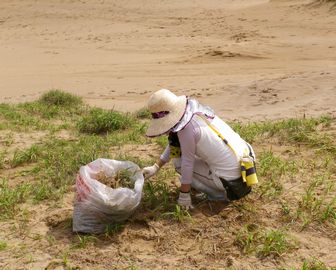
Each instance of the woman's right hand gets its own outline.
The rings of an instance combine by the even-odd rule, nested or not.
[[[156,162],[154,165],[143,168],[142,173],[143,174],[145,179],[147,179],[157,174],[160,168],[158,164]]]

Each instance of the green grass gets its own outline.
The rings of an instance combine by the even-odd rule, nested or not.
[[[1,151],[0,154],[0,169],[1,169],[5,168],[6,162],[6,158],[7,152],[5,151]]]
[[[120,233],[124,228],[124,224],[114,223],[116,224],[107,224],[105,230],[105,234],[104,234],[106,238],[109,238],[115,235],[116,234]]]
[[[94,134],[102,134],[118,130],[124,130],[132,127],[135,122],[134,118],[129,114],[124,114],[119,112],[113,111],[109,111],[98,108],[94,108],[90,110],[89,114],[83,117],[78,121],[77,126],[78,130],[83,133]]]
[[[50,106],[55,106],[70,107],[82,105],[83,103],[81,98],[75,95],[59,90],[50,90],[42,95],[38,101],[39,103]]]
[[[174,210],[169,212],[166,212],[162,214],[162,217],[167,217],[171,218],[176,221],[181,223],[185,222],[189,222],[193,221],[192,217],[189,212],[183,209],[178,205],[176,203]]]
[[[335,270],[336,268],[336,267],[331,268],[327,266],[322,262],[315,258],[312,259],[304,261],[302,266],[301,269],[302,270]]]
[[[323,175],[313,175],[309,182],[309,184],[305,191],[301,196],[298,202],[296,212],[296,216],[302,223],[304,228],[305,227],[314,221],[322,223],[328,223],[336,225],[336,200],[333,195],[334,185],[330,186],[329,183],[333,183],[334,180],[330,179],[329,173]]]
[[[294,250],[297,246],[297,242],[283,230],[273,229],[261,230],[254,226],[246,226],[238,232],[236,236],[236,244],[241,248],[244,253],[254,253],[261,257],[265,257],[270,256],[279,257],[290,251]]]
[[[20,204],[26,201],[31,191],[31,185],[27,183],[21,184],[14,187],[10,187],[7,180],[3,179],[2,179],[0,183],[0,220],[3,219],[9,219],[15,217],[15,216],[20,210]]]
[[[58,105],[49,105],[36,101],[34,102],[29,102],[22,104],[17,105],[17,108],[33,116],[38,117],[39,117],[44,120],[56,119],[58,118],[66,121],[66,117],[78,117],[86,113],[87,109],[84,105],[80,106],[76,106],[66,107]]]
[[[40,153],[40,149],[38,145],[33,145],[29,148],[24,150],[16,150],[14,153],[13,157],[10,162],[11,167],[13,167],[13,168],[21,165],[29,163],[36,162],[38,158]]]
[[[142,108],[135,112],[135,114],[136,118],[141,119],[151,119],[151,112],[147,109],[149,108],[143,107],[145,108]]]
[[[7,243],[3,241],[0,241],[0,251],[2,251],[6,249],[7,247]]]
[[[88,110],[88,107],[84,105],[81,98],[77,96],[65,92],[60,90],[52,90],[42,95],[40,99],[36,101],[19,104],[17,107],[21,110],[25,111],[31,115],[38,116],[44,119],[62,118],[62,120],[66,120],[66,117],[77,118],[81,115],[86,114]]]
[[[143,193],[142,203],[146,210],[164,212],[170,210],[173,206],[175,204],[176,190],[171,190],[171,188],[165,182],[161,181],[146,181],[144,186]]]
[[[44,146],[44,151],[42,152],[39,165],[42,173],[42,178],[48,179],[48,180],[54,187],[59,188],[64,185],[67,186],[74,183],[75,174],[77,173],[80,167],[100,157],[108,157],[106,145],[104,138],[95,136],[80,137],[78,141],[69,141],[61,139],[54,139],[45,143]]]
[[[76,240],[72,247],[75,249],[84,249],[90,246],[98,241],[98,238],[90,235],[81,235],[77,234]]]
[[[168,143],[166,135],[149,140],[145,135],[150,115],[145,109],[134,114],[127,114],[95,108],[91,109],[80,102],[66,104],[58,92],[60,100],[48,101],[42,100],[16,105],[0,104],[0,128],[12,135],[2,136],[0,160],[0,170],[10,176],[0,184],[0,220],[15,219],[16,231],[23,238],[29,235],[33,211],[28,213],[24,208],[41,203],[59,207],[62,203],[62,196],[70,191],[80,167],[98,158],[110,158],[133,161],[141,167],[153,164],[156,158],[151,151],[153,143],[164,149]],[[291,119],[244,124],[234,124],[234,128],[253,145],[257,153],[257,166],[259,183],[248,198],[234,203],[232,208],[226,207],[217,215],[208,218],[215,229],[233,225],[234,235],[227,234],[221,235],[237,245],[242,250],[243,258],[247,258],[249,254],[256,255],[259,260],[271,260],[278,264],[281,260],[272,258],[284,257],[298,247],[298,242],[289,235],[292,230],[299,234],[299,229],[311,226],[312,232],[324,232],[330,236],[334,231],[336,222],[335,175],[336,171],[335,158],[335,140],[333,134],[335,119],[328,117],[321,117],[314,119]],[[199,220],[199,212],[194,216],[176,205],[178,190],[171,182],[178,177],[171,164],[161,169],[158,175],[149,180],[145,181],[139,214],[144,216],[144,220],[130,219],[127,225],[127,230],[137,229],[146,223],[154,228],[156,219],[165,219],[160,224],[182,227],[190,224],[179,224],[187,221],[200,222],[203,227],[200,236],[209,237],[218,246],[224,238],[215,241],[209,233],[213,232],[207,227],[208,217]],[[40,141],[33,145],[13,152],[16,141],[15,131],[27,131],[40,130],[49,131]],[[78,235],[64,248],[72,253],[78,253],[90,248],[101,239],[85,235]],[[107,227],[105,234],[106,241],[114,241],[123,235],[125,224],[115,224]],[[129,151],[129,144],[149,146],[147,156],[138,155]],[[302,269],[330,269],[315,261],[307,261],[302,265]],[[48,248],[61,243],[51,233],[49,239],[43,239]],[[71,139],[57,137],[62,127],[71,135]],[[265,148],[265,144],[274,144],[273,150],[260,151]],[[63,266],[69,266],[67,253],[63,259]],[[237,227],[254,222],[237,232]],[[163,227],[164,234],[170,228]],[[7,243],[12,248],[11,241]]]
[[[284,142],[295,143],[301,142],[302,143],[306,143],[312,146],[316,146],[317,141],[321,138],[316,131],[320,127],[324,128],[329,126],[333,119],[329,116],[324,116],[317,118],[313,118],[305,119],[307,118],[297,119],[288,119],[277,121],[268,121],[256,123],[243,124],[239,123],[233,123],[231,124],[234,130],[240,134],[242,138],[246,139],[247,141],[251,143],[262,137],[263,138],[279,137],[280,140]],[[330,141],[327,139],[328,141],[324,147],[326,149],[331,148],[334,152],[334,147],[329,145]],[[321,139],[326,140],[326,137]]]
[[[292,237],[291,237],[286,233],[284,231],[276,230],[271,229],[271,230],[266,231],[262,234],[261,238],[262,240],[262,244],[258,247],[257,251],[258,255],[260,255],[264,257],[271,255],[277,256],[281,256],[287,252],[292,250],[296,248],[296,244]]]
[[[160,147],[161,145],[161,149],[164,150],[166,147],[168,143],[168,139],[167,136],[163,135],[164,136],[155,137],[154,140]]]
[[[65,194],[68,190],[69,189],[65,187],[67,186],[64,186],[58,189],[55,189],[51,183],[46,180],[41,180],[38,182],[34,183],[34,184],[31,191],[31,197],[34,203],[38,203],[45,200],[50,199],[57,199],[61,197],[64,192]]]
[[[258,158],[258,175],[259,175],[265,178],[276,178],[280,177],[285,174],[295,175],[298,171],[298,168],[296,162],[292,160],[287,160],[283,159],[279,156],[275,155],[272,151],[268,150],[270,151],[265,151],[260,154]]]
[[[0,104],[0,119],[1,123],[0,128],[3,129],[8,129],[21,131],[25,131],[33,129],[34,130],[47,130],[53,127],[53,125],[39,118],[40,117],[33,116],[24,111],[20,110],[18,105]]]
[[[259,189],[261,195],[271,198],[275,198],[281,194],[283,190],[283,181],[282,177],[286,175],[293,177],[298,171],[298,168],[296,162],[291,160],[287,161],[277,156],[271,151],[265,151],[260,154],[258,159],[257,166],[257,173],[263,180],[263,182]]]

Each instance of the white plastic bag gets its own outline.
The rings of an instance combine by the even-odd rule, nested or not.
[[[81,167],[76,180],[76,196],[74,204],[73,223],[73,232],[96,233],[104,233],[106,225],[124,221],[132,215],[140,203],[144,182],[144,178],[138,165],[129,161],[122,161],[106,159],[98,159],[86,165]],[[131,178],[134,183],[134,189],[120,187],[115,189],[105,185],[94,179],[97,174],[103,171],[107,177],[112,177],[121,169],[126,169],[135,174]]]

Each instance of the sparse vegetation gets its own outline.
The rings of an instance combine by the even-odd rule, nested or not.
[[[97,242],[98,240],[98,238],[94,236],[88,235],[81,235],[77,234],[77,239],[76,243],[73,244],[73,248],[78,249],[83,249]]]
[[[258,160],[258,174],[265,180],[264,184],[260,187],[261,195],[264,195],[270,198],[274,198],[278,196],[282,193],[283,189],[282,181],[282,176],[289,175],[293,176],[298,170],[296,165],[294,161],[287,161],[280,158],[276,156],[271,151],[267,151],[261,153]]]
[[[7,247],[7,243],[2,241],[0,241],[0,251],[5,250]]]
[[[15,187],[10,187],[8,184],[8,180],[2,179],[0,183],[0,220],[2,219],[6,219],[13,218],[18,212],[20,208],[20,204],[26,201],[31,189],[31,185],[28,183],[22,184]]]
[[[266,257],[272,255],[278,257],[283,255],[287,252],[293,250],[296,246],[295,240],[282,230],[276,230],[272,229],[268,230],[260,230],[252,226],[247,226],[239,231],[236,237],[236,242],[238,246],[240,246],[245,253],[250,253],[255,252],[258,256]]]
[[[162,214],[163,217],[170,217],[177,221],[181,223],[184,222],[188,222],[192,221],[192,217],[189,212],[183,209],[178,205],[176,203],[174,211],[168,212]]]
[[[0,186],[0,220],[14,231],[27,246],[30,240],[40,244],[43,249],[62,245],[62,251],[53,251],[52,256],[58,258],[54,265],[71,269],[83,252],[88,253],[108,246],[115,253],[115,246],[122,245],[125,238],[131,241],[147,241],[156,250],[166,250],[166,245],[176,247],[172,239],[180,243],[195,238],[193,245],[203,253],[216,258],[228,257],[232,252],[240,260],[248,259],[250,255],[256,255],[258,260],[282,259],[273,261],[281,266],[293,250],[301,254],[300,234],[309,230],[317,238],[323,230],[326,241],[330,241],[336,225],[335,174],[335,140],[333,136],[335,119],[328,117],[312,119],[293,119],[233,125],[244,137],[251,141],[257,153],[257,171],[260,182],[245,199],[225,206],[222,211],[214,215],[215,205],[193,199],[197,209],[196,213],[184,211],[176,205],[178,177],[172,165],[163,167],[157,176],[145,181],[139,212],[126,223],[109,225],[103,236],[71,235],[71,217],[55,223],[54,228],[50,225],[47,235],[31,234],[34,224],[45,224],[43,219],[34,219],[38,209],[47,217],[50,209],[64,209],[64,200],[71,196],[76,174],[81,166],[101,157],[132,161],[142,167],[152,164],[168,142],[165,136],[149,139],[144,136],[148,122],[146,117],[94,108],[90,109],[80,102],[76,106],[59,104],[47,105],[40,100],[24,104],[12,105],[0,105],[0,127],[4,131],[1,142],[0,167],[2,178]],[[46,134],[28,147],[17,147],[16,138],[23,132]],[[303,269],[332,269],[319,259],[295,262]],[[10,237],[1,236],[0,249],[8,253],[9,247],[20,255]],[[140,155],[128,150],[130,145],[136,149],[138,145],[154,148]],[[124,268],[136,262],[121,256]],[[72,136],[59,136],[59,131],[65,131]],[[118,252],[129,255],[124,245]],[[299,234],[298,241],[293,238],[293,234]],[[28,251],[26,246],[19,248]]]
[[[10,163],[12,167],[16,167],[25,163],[27,163],[36,162],[39,154],[39,147],[36,145],[34,145],[29,148],[25,150],[16,150]]]
[[[336,268],[336,267],[331,268],[327,267],[324,263],[316,259],[312,259],[310,260],[305,260],[302,266],[301,270],[335,270]]]
[[[146,181],[143,192],[143,203],[146,209],[153,211],[167,211],[172,208],[172,204],[175,204],[174,199],[173,201],[172,195],[174,197],[168,184],[162,181],[153,182],[149,181]]]

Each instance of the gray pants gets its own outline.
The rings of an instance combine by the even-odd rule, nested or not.
[[[213,175],[210,170],[208,164],[201,159],[197,158],[195,160],[192,181],[191,186],[196,190],[204,193],[208,195],[208,199],[213,200],[227,200],[227,195],[225,190],[217,176]],[[176,157],[173,162],[175,169],[181,175],[181,159]]]

